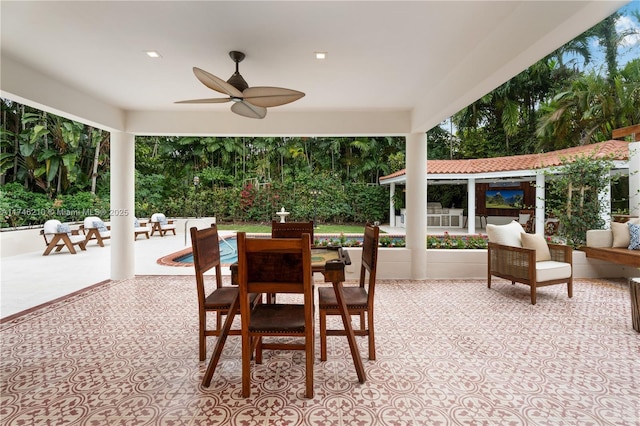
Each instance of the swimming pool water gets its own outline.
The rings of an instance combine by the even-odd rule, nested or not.
[[[235,238],[225,238],[225,240],[220,240],[219,244],[220,248],[220,255],[222,264],[229,264],[233,263],[237,261],[237,246]],[[175,262],[182,263],[193,263],[193,253],[188,253],[177,257],[173,259]]]

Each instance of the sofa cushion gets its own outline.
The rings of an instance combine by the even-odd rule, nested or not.
[[[540,282],[548,281],[552,280],[565,279],[571,277],[572,272],[571,265],[568,263],[553,261],[549,260],[549,261],[536,262],[536,280]]]
[[[613,239],[612,243],[612,247],[617,248],[628,247],[630,242],[630,231],[629,227],[627,223],[611,222],[611,228]]]
[[[632,223],[627,223],[628,226],[630,234],[630,242],[628,246],[628,249],[633,250],[640,250],[640,225]]]
[[[522,248],[533,249],[536,251],[536,262],[547,261],[551,260],[551,254],[544,236],[537,234],[532,234],[523,233],[521,236]]]
[[[515,220],[505,225],[499,225],[487,224],[486,227],[487,234],[490,242],[509,246],[522,247],[521,236],[524,232],[523,227]]]
[[[612,248],[613,235],[611,230],[607,229],[603,230],[599,229],[597,230],[588,230],[586,236],[586,241],[587,247],[598,248]]]

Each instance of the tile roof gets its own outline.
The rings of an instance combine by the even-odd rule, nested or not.
[[[562,160],[593,154],[597,158],[602,158],[611,154],[615,160],[627,160],[629,155],[628,141],[610,140],[603,142],[544,153],[488,158],[456,160],[427,160],[427,166],[428,174],[473,174],[520,170],[532,170],[558,166],[562,164]],[[380,182],[406,174],[406,168],[380,178]]]

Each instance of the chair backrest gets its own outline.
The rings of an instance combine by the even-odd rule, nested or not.
[[[150,219],[151,222],[166,222],[166,216],[162,213],[153,213]]]
[[[218,233],[216,224],[212,224],[210,228],[206,228],[200,230],[196,227],[191,227],[190,230],[195,273],[197,286],[199,305],[203,309],[206,296],[204,285],[204,273],[215,267],[216,269],[216,284],[218,288],[222,286],[220,251]]]
[[[99,217],[93,216],[88,216],[90,217],[85,217],[83,224],[84,228],[87,229],[96,228],[95,224],[93,223],[104,222]]]
[[[304,234],[299,238],[247,238],[245,232],[239,232],[237,236],[238,252],[238,281],[241,300],[249,293],[296,293],[305,294],[305,304],[309,303],[313,304],[313,297],[310,234]]]
[[[44,235],[53,234],[57,233],[58,231],[58,226],[62,223],[58,220],[53,219],[55,220],[49,220],[44,223],[43,230]]]
[[[375,287],[376,274],[377,270],[378,251],[379,241],[379,227],[367,223],[365,226],[362,253],[360,281],[360,286],[364,288],[366,281],[366,275],[369,274],[368,291],[369,298],[372,299]]]
[[[284,222],[272,221],[272,229],[271,238],[300,238],[304,234],[310,234],[310,239],[312,245],[314,242],[314,225],[313,221],[305,222]]]

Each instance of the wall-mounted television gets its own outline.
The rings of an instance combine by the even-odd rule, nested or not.
[[[524,205],[524,191],[521,189],[507,189],[503,188],[501,189],[491,189],[486,191],[485,196],[485,205],[487,209],[522,209]]]

